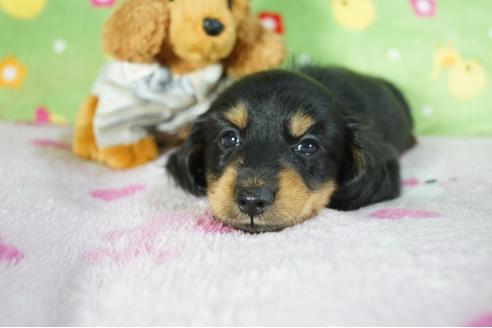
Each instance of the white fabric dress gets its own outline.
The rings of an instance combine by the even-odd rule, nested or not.
[[[135,143],[148,135],[148,128],[155,127],[160,131],[172,133],[201,114],[208,110],[210,103],[215,97],[218,91],[227,83],[222,77],[223,68],[222,64],[213,64],[201,69],[182,75],[174,75],[165,67],[155,64],[139,64],[117,61],[111,61],[103,66],[93,86],[93,94],[98,97],[98,103],[93,123],[94,133],[98,147],[106,147],[115,145]]]

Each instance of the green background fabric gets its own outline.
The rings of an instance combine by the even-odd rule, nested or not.
[[[490,78],[492,70],[492,0],[465,1],[461,0],[252,0],[255,13],[279,14],[288,51],[287,66],[296,63],[334,64],[346,66],[364,72],[385,77],[401,87],[412,105],[418,134],[492,135],[492,88]],[[30,19],[18,19],[11,11],[12,2],[31,4],[45,0],[0,0],[0,72],[13,62],[26,72],[16,88],[0,74],[0,119],[33,120],[37,109],[49,113],[53,122],[72,122],[82,100],[89,94],[91,85],[105,59],[100,49],[100,33],[103,22],[115,6],[94,6],[95,0],[47,0],[39,13]],[[434,68],[433,59],[439,48],[449,46],[455,59],[445,65],[436,79],[431,76]],[[472,95],[467,99],[460,99],[456,94],[469,88]],[[351,25],[365,25],[359,29],[352,29]],[[337,20],[336,16],[345,15],[346,19]],[[373,7],[373,18],[367,8]],[[459,68],[468,69],[460,73]]]

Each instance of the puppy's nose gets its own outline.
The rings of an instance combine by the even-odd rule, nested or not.
[[[220,34],[224,29],[224,25],[218,20],[209,18],[205,18],[203,22],[203,27],[206,33],[211,36],[216,36]]]
[[[273,193],[269,190],[265,188],[259,188],[251,189],[240,189],[237,193],[237,197],[236,201],[238,204],[240,211],[248,215],[252,219],[262,213],[273,203],[274,197]]]

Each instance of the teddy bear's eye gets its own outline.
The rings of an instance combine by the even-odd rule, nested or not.
[[[232,8],[232,6],[233,0],[227,0],[228,7],[231,8]]]

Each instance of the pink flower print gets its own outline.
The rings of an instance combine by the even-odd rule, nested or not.
[[[97,8],[100,7],[109,7],[113,6],[116,2],[116,0],[92,0],[90,1],[92,5],[92,6]]]
[[[434,0],[411,0],[410,2],[416,16],[424,18],[432,17],[435,16],[436,12],[436,1]]]
[[[47,109],[41,106],[35,110],[35,116],[34,118],[36,123],[41,124],[49,124],[50,122],[50,114]]]

